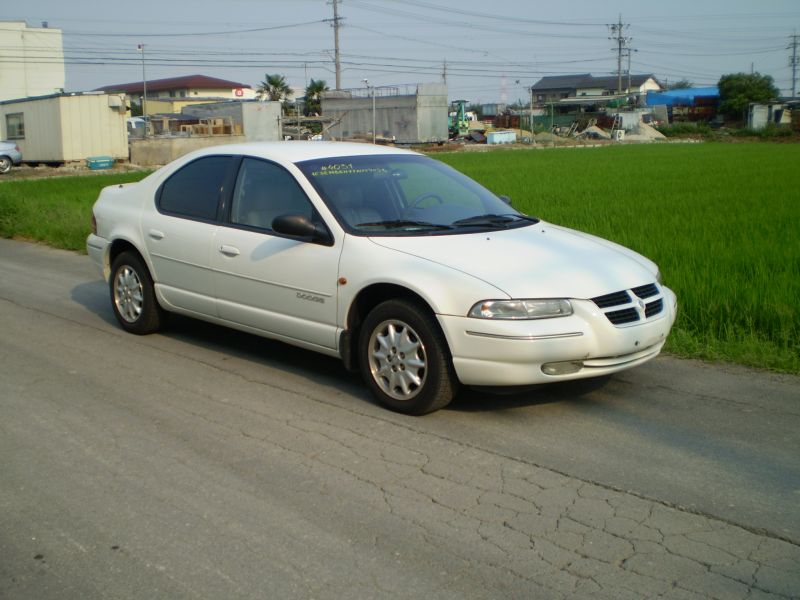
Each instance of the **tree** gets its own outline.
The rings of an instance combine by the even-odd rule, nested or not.
[[[762,75],[758,72],[750,74],[744,73],[726,74],[721,77],[718,84],[720,96],[720,112],[733,119],[738,119],[744,116],[750,104],[756,102],[767,102],[774,99],[779,95],[779,91],[774,84],[773,78],[768,75]]]
[[[304,114],[308,116],[316,114],[321,114],[321,99],[324,92],[329,90],[329,88],[324,80],[315,80],[312,78],[305,90],[305,95]]]
[[[681,79],[666,86],[666,90],[672,90],[689,89],[693,87],[693,83],[686,79]]]
[[[265,74],[265,80],[261,82],[257,91],[259,99],[266,99],[274,101],[281,101],[288,100],[292,94],[292,90],[287,83],[283,75],[275,74]]]

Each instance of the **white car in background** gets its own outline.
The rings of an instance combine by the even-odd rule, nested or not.
[[[327,142],[280,142],[222,146],[201,150],[180,158],[137,183],[104,188],[93,209],[94,232],[87,238],[87,250],[109,283],[112,308],[122,328],[144,335],[159,330],[167,313],[181,313],[341,358],[349,369],[359,370],[379,403],[407,414],[425,414],[449,404],[460,386],[518,386],[605,375],[642,364],[659,354],[676,316],[676,295],[662,284],[657,266],[649,260],[617,244],[520,214],[509,203],[445,164],[410,151],[363,144]]]

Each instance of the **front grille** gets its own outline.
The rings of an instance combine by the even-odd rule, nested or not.
[[[612,324],[617,325],[639,321],[639,315],[635,308],[628,308],[620,310],[606,312],[605,314]]]
[[[663,308],[663,299],[659,298],[657,301],[651,302],[646,305],[645,314],[645,318],[649,318],[653,316],[662,312]]]
[[[630,297],[626,291],[620,291],[593,298],[592,301],[600,308],[606,308],[630,303]]]
[[[658,289],[654,283],[634,288],[630,289],[638,298],[644,299],[658,295],[659,293]]]
[[[663,300],[658,286],[654,283],[648,284],[599,296],[591,299],[596,306],[601,309],[610,322],[616,326],[625,325],[648,319],[661,313],[664,308]],[[642,307],[642,300],[657,297]]]

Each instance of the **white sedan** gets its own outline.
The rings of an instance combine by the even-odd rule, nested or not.
[[[212,147],[184,156],[136,183],[105,188],[93,208],[93,233],[87,238],[87,250],[109,283],[112,306],[120,325],[130,333],[145,334],[159,330],[168,313],[179,313],[242,330],[341,358],[348,368],[360,371],[379,403],[407,414],[424,414],[448,405],[460,386],[519,386],[604,375],[645,363],[659,354],[676,316],[676,295],[661,283],[657,266],[645,257],[616,244],[519,213],[508,202],[447,165],[414,152],[372,145],[329,142],[276,142]]]

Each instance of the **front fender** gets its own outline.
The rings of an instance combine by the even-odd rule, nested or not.
[[[378,284],[392,284],[409,290],[425,301],[435,314],[465,316],[475,302],[488,298],[508,298],[507,294],[498,288],[478,278],[436,262],[376,244],[367,238],[347,235],[345,239],[339,266],[339,278],[347,280],[347,284],[339,286],[338,322],[342,328],[346,327],[348,313],[353,302],[360,292],[370,286]],[[384,267],[390,263],[391,269]]]

